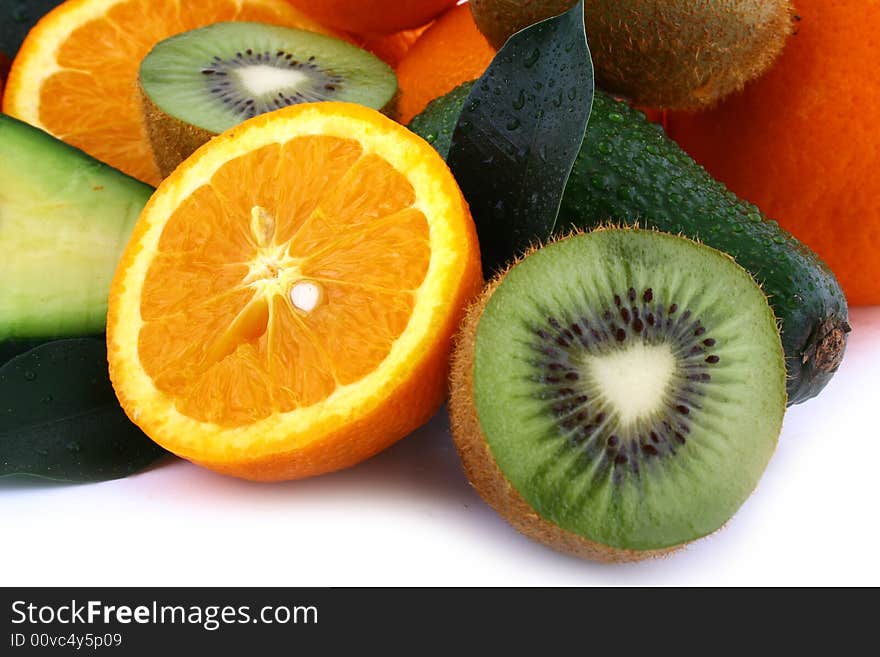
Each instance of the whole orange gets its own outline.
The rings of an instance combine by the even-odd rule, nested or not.
[[[398,120],[405,124],[424,109],[430,101],[449,92],[461,84],[481,77],[496,53],[477,28],[467,4],[452,9],[436,20],[410,49],[397,68],[399,88]]]
[[[880,0],[797,0],[798,29],[769,73],[714,109],[700,114],[669,114],[669,133],[714,175],[729,185],[736,193],[752,201],[816,251],[827,262],[838,277],[851,304],[880,304],[880,135],[880,86],[877,75],[880,58]]]
[[[428,27],[427,25],[418,28],[402,31],[387,35],[381,34],[350,34],[349,36],[355,44],[377,56],[392,67],[397,67],[407,53]]]
[[[456,4],[457,0],[289,0],[295,7],[326,26],[355,33],[387,34],[423,26],[451,6]]]

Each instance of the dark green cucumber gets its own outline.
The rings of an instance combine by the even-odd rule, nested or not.
[[[575,228],[590,229],[612,221],[635,223],[672,233],[681,233],[732,255],[763,287],[780,323],[787,364],[789,404],[801,403],[817,395],[830,380],[842,360],[849,331],[847,301],[834,275],[820,258],[753,205],[742,200],[717,181],[641,113],[597,90],[584,142],[568,182],[554,232],[559,235]],[[435,146],[444,158],[447,154],[459,113],[470,91],[470,85],[464,85],[431,104],[409,127]]]

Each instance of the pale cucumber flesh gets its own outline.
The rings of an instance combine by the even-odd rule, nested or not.
[[[153,189],[96,160],[41,131],[5,115],[0,115],[0,288],[0,340],[100,334],[105,326],[109,288],[118,259],[136,221]]]

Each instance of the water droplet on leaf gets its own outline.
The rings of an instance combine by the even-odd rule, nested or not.
[[[540,52],[536,47],[529,56],[524,60],[524,64],[526,68],[530,68],[535,65],[540,58]]]

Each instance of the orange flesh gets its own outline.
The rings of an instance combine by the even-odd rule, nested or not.
[[[494,57],[495,51],[477,28],[468,5],[461,5],[451,9],[436,20],[407,52],[396,69],[399,81],[398,120],[405,125],[426,108],[429,102],[451,91],[459,85],[480,78]]]
[[[406,327],[415,304],[414,293],[425,279],[430,259],[428,222],[423,214],[412,206],[416,198],[411,184],[382,158],[364,153],[356,141],[333,137],[307,136],[265,147],[225,163],[212,178],[181,204],[167,222],[143,286],[140,310],[144,323],[139,339],[139,357],[156,386],[175,401],[182,414],[230,428],[317,403],[327,397],[338,387],[353,383],[376,369]],[[291,299],[291,290],[302,283],[321,291],[314,308],[298,308]],[[285,171],[283,179],[297,182],[282,189],[266,171]]]
[[[149,184],[156,185],[162,180],[153,160],[141,114],[137,83],[140,63],[156,43],[176,34],[216,22],[236,20],[290,25],[288,12],[273,11],[270,7],[245,4],[240,8],[231,0],[182,3],[178,0],[130,0],[110,8],[104,17],[86,23],[74,30],[60,48],[57,60],[62,69],[46,78],[40,90],[40,121],[51,133],[98,158]]]

